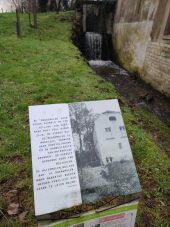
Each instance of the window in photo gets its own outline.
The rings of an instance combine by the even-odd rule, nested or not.
[[[107,127],[109,128],[105,128],[106,133],[107,132],[111,132],[111,127]]]

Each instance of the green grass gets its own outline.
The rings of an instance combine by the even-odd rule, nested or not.
[[[170,166],[170,162],[167,154],[170,146],[170,129],[152,114],[141,108],[132,108],[127,105],[125,100],[120,96],[112,84],[108,83],[95,73],[87,64],[81,55],[80,51],[73,44],[71,40],[72,22],[73,12],[58,14],[52,13],[39,15],[39,29],[35,30],[28,27],[28,20],[26,15],[22,15],[22,29],[23,35],[22,39],[17,39],[15,32],[15,14],[0,14],[0,112],[0,180],[2,186],[0,204],[3,214],[0,226],[35,226],[33,201],[32,178],[31,155],[28,115],[28,106],[39,104],[62,103],[66,102],[96,100],[114,98],[118,98],[123,100],[122,110],[140,178],[143,190],[142,197],[137,222],[137,226],[168,226],[168,191],[170,188],[168,170]],[[16,189],[20,190],[21,202],[24,210],[29,211],[23,223],[19,222],[18,217],[7,217],[6,210],[9,201],[5,198],[5,192],[12,189]]]

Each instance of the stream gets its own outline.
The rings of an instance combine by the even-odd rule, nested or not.
[[[122,68],[111,61],[94,60],[90,60],[89,63],[90,65],[96,72],[98,74],[108,81],[112,83],[116,88],[122,96],[124,96],[130,105],[138,106],[142,106],[153,113],[159,117],[159,119],[166,123],[169,127],[170,125],[170,99],[166,97],[154,89],[143,81],[136,77],[132,74]]]

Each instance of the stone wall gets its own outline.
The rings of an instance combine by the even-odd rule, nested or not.
[[[117,5],[116,12],[113,25],[113,45],[116,57],[119,62],[122,66],[128,70],[133,73],[137,73],[139,76],[158,90],[166,94],[166,95],[170,95],[170,86],[169,82],[170,78],[170,73],[168,63],[170,64],[170,40],[164,43],[163,37],[163,33],[165,28],[168,15],[170,7],[170,0],[118,0]]]

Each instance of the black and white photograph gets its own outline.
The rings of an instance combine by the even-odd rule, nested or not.
[[[115,196],[124,195],[140,192],[140,185],[133,158],[127,135],[121,113],[117,100],[103,100],[105,101],[83,102],[69,104],[69,110],[75,150],[80,182],[82,198],[83,202],[94,202],[109,195]]]

